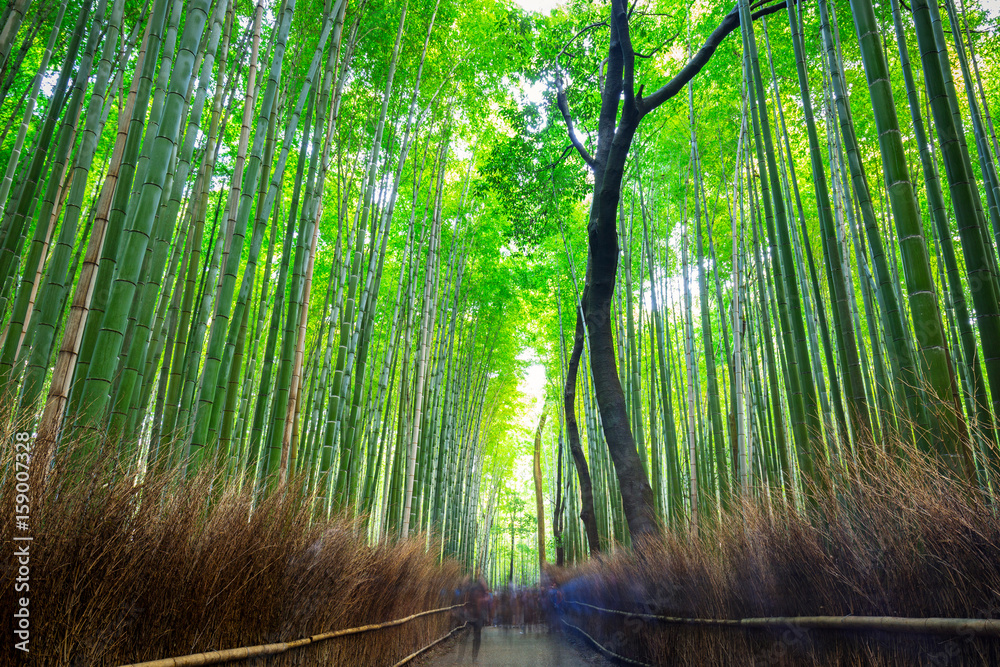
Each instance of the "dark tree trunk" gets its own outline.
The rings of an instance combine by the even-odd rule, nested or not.
[[[591,362],[595,391],[605,437],[619,483],[625,517],[633,539],[659,532],[652,491],[638,452],[628,418],[626,402],[616,367],[611,312],[619,255],[617,214],[625,163],[637,128],[646,115],[679,92],[704,67],[724,38],[739,26],[739,10],[734,8],[677,75],[650,95],[643,97],[643,87],[635,88],[635,54],[629,33],[627,6],[624,0],[611,0],[610,38],[597,132],[597,149],[592,157],[574,130],[567,97],[560,78],[556,78],[558,107],[567,125],[571,142],[594,173],[594,191],[588,227],[589,251],[583,306],[590,342]],[[583,346],[579,324],[567,385],[567,424],[572,418],[571,378],[575,384],[576,365]],[[783,1],[759,7],[752,19],[776,12],[786,7]],[[579,442],[574,419],[570,440],[576,461]]]
[[[625,163],[641,116],[634,94],[634,57],[627,31],[627,18],[622,0],[613,0],[608,62],[598,125],[598,146],[596,155],[590,162],[594,172],[595,184],[588,228],[589,250],[584,308],[590,344],[591,364],[595,391],[605,437],[619,483],[623,509],[632,538],[659,532],[652,491],[638,452],[628,418],[627,407],[616,365],[611,308],[617,276],[619,248],[617,226],[618,207]]]
[[[584,524],[590,552],[593,556],[601,551],[593,502],[592,482],[587,462],[581,446],[575,411],[575,391],[578,370],[583,348],[584,338],[583,319],[577,307],[576,329],[573,348],[567,370],[566,383],[564,389],[564,406],[567,434],[570,450],[579,478],[582,506],[580,517]],[[584,289],[584,300],[586,300],[587,289]]]
[[[556,567],[564,567],[565,551],[562,540],[563,536],[562,518],[563,510],[562,476],[563,452],[563,436],[560,431],[558,443],[558,450],[556,460],[557,473],[556,486],[556,496],[555,507],[553,511],[553,536],[555,544],[556,554]]]
[[[638,113],[629,113],[627,106],[605,161],[603,177],[596,182],[588,232],[590,243],[589,274],[589,294],[585,304],[586,321],[590,340],[591,365],[597,402],[599,407],[604,434],[619,483],[623,507],[630,534],[634,537],[658,532],[658,521],[655,512],[652,490],[638,453],[633,433],[629,422],[626,402],[616,367],[611,310],[618,266],[619,249],[617,227],[617,212],[625,163],[638,121]]]
[[[542,482],[541,459],[541,438],[546,418],[545,405],[543,409],[535,436],[533,456],[533,475],[535,492],[539,564],[540,570],[544,568],[545,562],[545,528],[544,505]]]
[[[514,515],[512,512],[511,519],[511,540],[510,561],[508,583],[512,586],[514,579],[514,566],[515,560],[514,549],[515,545],[514,526]]]

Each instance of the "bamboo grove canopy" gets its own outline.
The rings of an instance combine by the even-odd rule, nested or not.
[[[998,11],[976,1],[884,0],[712,2],[570,0],[543,14],[508,0],[8,0],[0,20],[0,328],[0,401],[5,427],[38,431],[35,468],[111,455],[128,476],[212,468],[263,495],[299,479],[318,512],[359,515],[371,541],[425,532],[472,570],[532,572],[531,559],[573,562],[665,527],[693,526],[740,494],[779,493],[799,504],[848,480],[854,465],[904,442],[937,457],[944,471],[994,491],[1000,469],[996,419],[1000,413],[1000,151],[990,110],[1000,102]],[[546,370],[538,397],[521,380],[532,363]]]

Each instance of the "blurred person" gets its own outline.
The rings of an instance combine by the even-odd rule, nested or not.
[[[484,581],[480,579],[472,584],[468,594],[467,607],[467,620],[472,626],[473,640],[472,659],[473,663],[477,663],[482,639],[482,630],[490,616],[491,597]]]
[[[520,589],[513,588],[511,597],[512,599],[512,627],[521,627],[521,634],[523,634],[523,601]]]
[[[546,592],[546,609],[549,628],[549,633],[554,633],[561,632],[560,614],[563,601],[563,595],[561,591],[557,586],[555,582],[551,582]]]
[[[521,588],[518,592],[519,608],[520,613],[519,616],[520,634],[525,634],[527,625],[527,618],[529,614],[527,593],[525,589]]]

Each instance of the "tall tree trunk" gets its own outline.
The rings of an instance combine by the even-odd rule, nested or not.
[[[578,371],[583,350],[585,335],[582,313],[582,309],[579,305],[576,309],[576,328],[573,347],[568,364],[563,398],[568,442],[579,480],[582,504],[580,518],[584,525],[591,556],[600,553],[601,549],[594,508],[593,487],[589,467],[581,445],[575,410],[575,401]]]
[[[538,546],[539,566],[543,567],[546,561],[545,538],[545,520],[542,485],[541,454],[541,438],[547,415],[544,405],[535,436],[533,455],[533,476],[535,493],[537,526]]]

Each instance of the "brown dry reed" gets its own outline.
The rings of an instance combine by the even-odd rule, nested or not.
[[[317,518],[315,499],[301,493],[301,480],[294,480],[256,504],[250,492],[215,467],[186,480],[178,471],[147,475],[139,481],[107,456],[84,463],[62,450],[42,489],[36,480],[32,489],[30,561],[30,652],[27,656],[7,645],[0,655],[0,664],[63,665],[114,665],[252,645],[282,642],[333,630],[384,622],[452,604],[460,570],[453,562],[439,563],[425,550],[425,535],[390,545],[367,545],[363,520]],[[448,612],[387,629],[329,640],[268,659],[267,665],[389,665],[446,633],[456,622]],[[0,609],[5,610],[0,625],[4,640],[13,636],[12,611],[15,607],[15,563],[10,546],[0,564]],[[14,532],[11,445],[5,445],[1,459],[3,479],[0,525],[7,541]]]
[[[600,607],[676,617],[728,619],[824,615],[983,618],[1000,618],[1000,522],[988,493],[942,474],[939,466],[911,449],[901,457],[878,454],[849,480],[846,474],[835,480],[826,472],[830,495],[807,500],[799,510],[778,493],[756,492],[707,517],[698,533],[673,534],[559,574],[566,599],[580,600]],[[804,630],[787,626],[770,629],[716,628],[642,621],[568,605],[565,618],[620,655],[652,665],[691,666],[838,666],[931,665],[935,666],[1000,665],[1000,638],[983,637]]]

